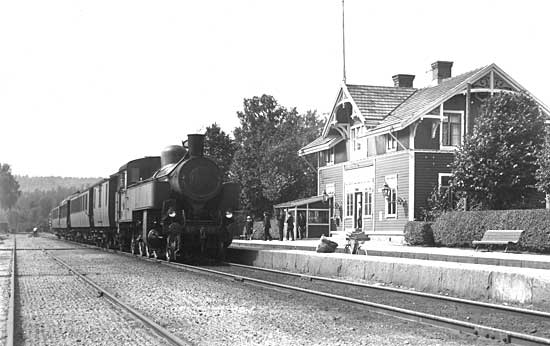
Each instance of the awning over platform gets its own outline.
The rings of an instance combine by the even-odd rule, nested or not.
[[[309,198],[299,199],[282,203],[273,206],[277,209],[284,208],[291,208],[299,206],[304,206],[308,204],[319,202],[323,201],[323,196],[314,196]]]
[[[341,136],[334,135],[330,135],[324,138],[320,137],[315,140],[299,150],[298,153],[299,156],[303,156],[332,148],[337,144],[344,140]]]

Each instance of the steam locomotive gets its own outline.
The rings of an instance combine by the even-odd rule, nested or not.
[[[159,157],[145,157],[128,162],[108,178],[102,180],[83,191],[67,197],[50,212],[50,223],[52,231],[62,238],[89,243],[151,257],[163,257],[170,261],[199,255],[220,258],[224,257],[226,249],[232,241],[233,212],[239,208],[240,188],[238,183],[222,182],[222,172],[215,162],[204,156],[204,135],[190,134],[182,146],[175,145],[165,148]]]

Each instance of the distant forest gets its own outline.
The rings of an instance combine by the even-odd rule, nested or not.
[[[53,207],[57,206],[64,198],[77,191],[81,191],[92,184],[103,178],[48,177],[40,177],[18,176],[16,174],[15,179],[19,182],[21,194],[15,206],[9,211],[0,210],[0,220],[8,220],[10,228],[20,231],[28,231],[35,227],[39,227],[44,230],[48,228],[48,219],[49,213]]]
[[[83,189],[92,184],[97,182],[103,178],[87,178],[65,177],[57,177],[53,176],[43,177],[15,176],[15,177],[19,184],[22,193],[28,192],[32,192],[36,190],[43,191],[48,191],[55,190],[59,187],[66,188],[75,188],[76,190]]]

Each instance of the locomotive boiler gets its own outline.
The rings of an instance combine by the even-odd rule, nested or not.
[[[233,221],[233,211],[239,207],[240,187],[237,183],[222,182],[222,172],[215,162],[204,156],[204,135],[191,134],[182,146],[169,146],[163,150],[160,157],[145,157],[128,162],[120,168],[118,172],[90,187],[86,192],[86,213],[89,217],[88,228],[71,229],[71,217],[76,217],[78,213],[82,214],[82,207],[73,212],[69,203],[66,223],[54,218],[64,214],[58,212],[58,208],[52,211],[52,225],[58,225],[56,232],[67,238],[94,243],[107,247],[115,247],[145,256],[164,257],[169,260],[174,260],[179,257],[188,258],[199,254],[213,257],[222,258],[232,239],[230,228]]]

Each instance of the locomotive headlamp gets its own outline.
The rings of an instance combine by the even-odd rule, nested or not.
[[[230,211],[226,211],[225,216],[225,217],[229,219],[233,217],[233,213]]]
[[[173,208],[171,207],[169,208],[167,213],[169,217],[173,217],[172,218],[176,216],[176,210]]]

